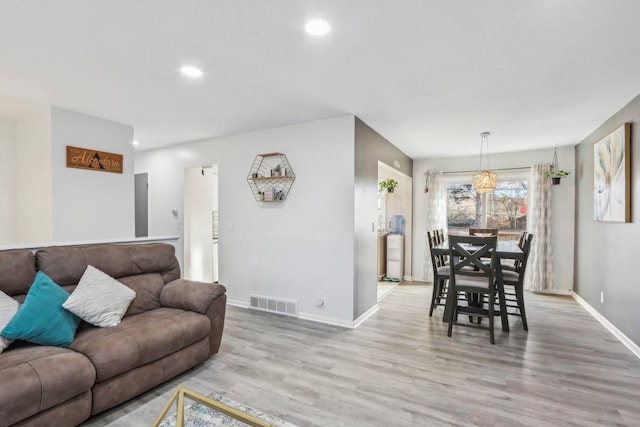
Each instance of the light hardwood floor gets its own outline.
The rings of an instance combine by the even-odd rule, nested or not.
[[[523,331],[519,320],[510,316],[511,332],[505,334],[496,327],[496,344],[490,345],[487,331],[457,327],[450,339],[439,307],[429,319],[427,305],[431,292],[431,286],[403,284],[397,287],[379,303],[380,310],[355,330],[351,330],[270,314],[228,307],[225,330],[220,352],[202,365],[132,401],[87,422],[86,426],[149,426],[175,387],[182,384],[202,393],[216,392],[302,426],[426,426],[469,425],[494,426],[563,426],[640,425],[640,361],[571,298],[527,293],[529,332]]]

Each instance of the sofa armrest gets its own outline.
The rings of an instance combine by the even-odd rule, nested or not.
[[[210,355],[217,353],[219,349],[223,332],[226,307],[226,289],[223,285],[198,282],[182,279],[177,279],[165,285],[160,295],[160,301],[162,306],[198,312],[207,316],[210,320],[211,328],[209,335]]]
[[[162,290],[160,296],[160,304],[165,307],[176,308],[206,314],[213,300],[226,292],[226,288],[222,285],[191,281],[184,279],[177,279],[165,285]]]

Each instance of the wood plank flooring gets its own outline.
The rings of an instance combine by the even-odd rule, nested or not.
[[[220,352],[202,365],[132,401],[88,421],[86,426],[149,426],[174,389],[181,384],[205,394],[213,391],[301,426],[563,426],[640,425],[640,361],[571,298],[525,293],[530,332],[523,331],[519,318],[510,317],[511,333],[502,333],[496,321],[496,344],[490,345],[487,331],[458,327],[448,339],[440,307],[429,319],[427,306],[431,293],[431,285],[402,285],[397,287],[379,303],[380,310],[354,331],[272,314],[228,307],[225,331]]]

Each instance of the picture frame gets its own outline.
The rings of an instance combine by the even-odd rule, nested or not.
[[[631,221],[631,191],[630,187],[631,177],[631,123],[625,123],[605,137],[594,143],[594,220],[598,222],[620,222],[627,223]]]

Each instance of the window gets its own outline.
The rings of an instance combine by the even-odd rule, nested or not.
[[[499,228],[500,236],[506,238],[514,238],[522,231],[526,230],[528,199],[528,177],[520,175],[505,175],[497,184],[497,189],[493,193],[478,194],[472,189],[472,176],[454,176],[446,178],[447,204],[447,221],[449,231],[467,231],[469,227],[490,228]]]

